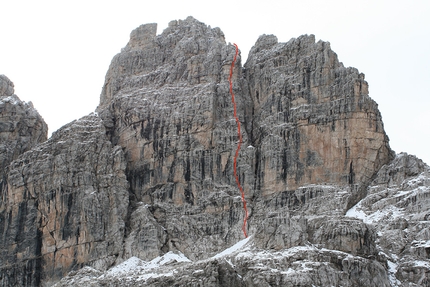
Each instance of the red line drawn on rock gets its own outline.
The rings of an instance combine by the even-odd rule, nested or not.
[[[228,79],[230,87],[230,92],[234,109],[234,117],[236,121],[237,125],[238,138],[239,138],[237,147],[234,158],[234,165],[233,165],[236,182],[241,193],[241,197],[245,214],[244,220],[242,228],[244,234],[246,239],[248,237],[246,227],[248,217],[248,213],[245,195],[244,191],[240,183],[239,178],[237,172],[237,160],[241,146],[242,142],[241,127],[239,119],[237,115],[237,110],[234,93],[233,94],[232,74],[233,76],[234,65],[236,61],[238,53],[238,46],[234,43],[235,49],[235,55],[230,68],[230,74]]]

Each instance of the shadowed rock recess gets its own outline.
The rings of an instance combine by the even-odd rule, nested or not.
[[[243,67],[239,55],[232,78],[238,113],[242,126],[243,145],[238,158],[238,174],[246,195],[249,212],[248,228],[249,238],[244,239],[242,229],[244,211],[233,173],[233,159],[238,139],[228,81],[229,71],[236,47],[226,43],[222,31],[189,17],[184,20],[174,21],[158,36],[156,23],[143,25],[132,31],[129,43],[114,57],[108,70],[96,112],[64,126],[46,141],[46,125],[31,105],[20,102],[13,93],[13,85],[4,75],[0,79],[1,192],[0,215],[0,286],[377,286],[430,286],[430,167],[414,156],[394,153],[390,148],[377,105],[368,95],[368,85],[357,69],[343,66],[327,42],[315,41],[314,35],[304,35],[281,44],[274,35],[260,35]]]

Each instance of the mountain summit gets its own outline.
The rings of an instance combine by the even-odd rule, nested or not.
[[[145,24],[131,32],[130,41],[113,59],[108,70],[96,112],[62,127],[48,140],[35,140],[33,146],[3,163],[0,210],[0,286],[372,286],[427,286],[429,279],[430,222],[428,212],[430,205],[430,167],[417,158],[406,154],[396,155],[391,149],[377,105],[370,97],[364,75],[354,68],[344,67],[328,42],[316,41],[314,35],[304,35],[281,44],[274,35],[261,35],[251,50],[244,66],[239,55],[231,78],[237,107],[237,116],[241,124],[242,146],[237,158],[237,172],[244,191],[249,213],[247,231],[250,237],[244,238],[242,227],[245,214],[233,170],[238,137],[229,87],[229,74],[236,47],[226,43],[222,32],[188,16],[185,20],[173,21],[157,36],[157,24]],[[0,108],[11,103],[10,81],[1,82]]]

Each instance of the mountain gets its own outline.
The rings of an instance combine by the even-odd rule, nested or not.
[[[56,131],[49,140],[40,136],[31,140],[26,150],[20,150],[3,162],[0,211],[0,286],[429,286],[430,257],[430,185],[429,166],[414,156],[391,151],[378,106],[369,96],[367,83],[357,69],[343,66],[327,42],[315,41],[314,35],[304,35],[281,44],[274,35],[260,35],[243,66],[234,46],[226,43],[222,31],[189,17],[184,20],[174,21],[158,36],[156,23],[143,25],[132,31],[128,44],[114,57],[108,70],[96,112],[73,122]],[[11,81],[2,80],[0,104],[24,105],[11,99]],[[43,131],[46,124],[40,123],[30,131]],[[236,181],[235,172],[245,195],[243,199]],[[240,142],[235,114],[240,122]],[[246,217],[245,234],[242,229]]]

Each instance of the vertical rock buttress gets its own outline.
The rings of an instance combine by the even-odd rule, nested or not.
[[[330,44],[322,41],[315,43],[315,37],[306,35],[291,40],[287,43],[279,43],[274,35],[262,35],[252,49],[245,67],[245,76],[249,86],[249,92],[253,102],[252,139],[260,153],[258,176],[262,193],[266,195],[287,190],[294,190],[301,186],[312,184],[366,185],[378,169],[393,158],[383,126],[382,119],[376,103],[368,96],[368,85],[363,76],[356,68],[346,68],[338,61],[337,56],[330,48]]]
[[[225,44],[224,36],[219,28],[211,28],[189,16],[186,20],[172,21],[163,33],[157,36],[155,24],[143,25],[131,33],[130,41],[120,54],[115,56],[107,73],[98,111],[104,121],[113,142],[124,148],[127,161],[127,176],[130,183],[130,217],[134,225],[145,225],[152,231],[144,233],[130,228],[127,242],[127,252],[146,258],[157,256],[161,252],[172,249],[180,250],[193,258],[202,258],[219,250],[222,246],[236,242],[242,237],[243,208],[233,174],[233,159],[237,141],[236,124],[233,115],[228,79],[230,66],[235,53],[235,46]],[[233,74],[233,88],[238,99],[239,117],[243,119],[243,112],[252,102],[243,95],[242,88],[243,82],[241,66],[239,62]],[[247,193],[252,194],[253,172],[248,160],[240,163],[238,168],[240,178]],[[252,156],[253,149],[244,150],[241,156]],[[245,130],[242,137],[247,141],[247,134]],[[149,216],[141,219],[137,214]]]

